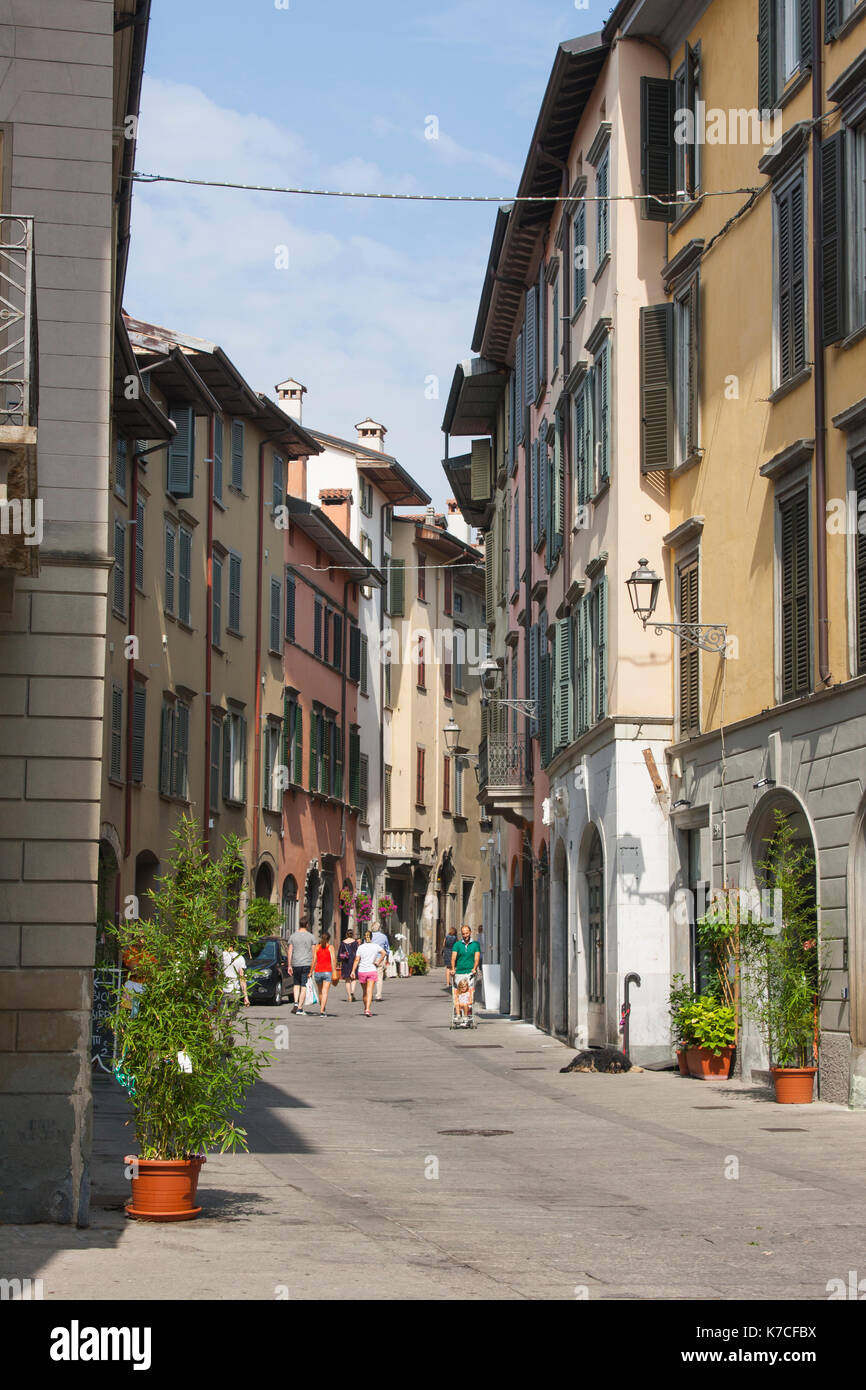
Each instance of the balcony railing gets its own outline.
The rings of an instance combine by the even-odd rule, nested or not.
[[[388,856],[408,858],[419,855],[421,850],[421,830],[416,828],[392,828],[383,830],[383,849]]]
[[[34,257],[34,217],[3,215],[0,219],[0,425],[23,428],[36,425],[38,401],[38,354]]]
[[[528,785],[525,757],[526,750],[524,741],[516,741],[500,737],[489,736],[482,740],[479,749],[479,782],[481,787],[518,787]]]

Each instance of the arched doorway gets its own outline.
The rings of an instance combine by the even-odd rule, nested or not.
[[[297,883],[294,877],[290,873],[284,881],[282,895],[283,936],[289,937],[298,929],[298,894]]]
[[[524,845],[521,872],[521,882],[522,886],[520,924],[520,948],[521,1018],[534,1023],[534,942],[533,923],[534,891],[533,860],[531,846],[528,840]]]
[[[550,1031],[551,1026],[550,1009],[550,879],[547,844],[542,842],[536,876],[536,939],[535,943],[537,994],[537,1026],[544,1031]]]
[[[598,830],[593,826],[586,866],[586,891],[587,913],[585,940],[587,964],[587,1028],[589,1045],[606,1045],[606,1023],[605,974],[606,940],[604,870],[603,848]]]
[[[864,797],[857,816],[848,859],[848,972],[850,996],[850,1022],[851,1054],[848,1101],[852,1108],[866,1109],[866,797]]]
[[[567,855],[563,841],[559,840],[554,851],[550,909],[551,1028],[554,1034],[564,1039],[568,1039],[568,1006],[569,984],[568,961],[568,932],[569,916]]]
[[[254,889],[254,896],[259,899],[264,899],[270,901],[272,893],[274,879],[271,867],[266,863],[262,863],[259,867],[256,874]]]
[[[304,896],[304,914],[308,919],[308,924],[311,932],[315,931],[317,910],[319,901],[320,881],[320,875],[317,862],[313,861],[307,872]]]
[[[321,919],[320,930],[333,934],[334,894],[333,874],[327,873],[324,879],[321,898]]]
[[[157,874],[159,867],[159,858],[150,851],[145,850],[139,853],[136,858],[135,871],[135,894],[138,901],[138,914],[140,919],[149,921],[153,912],[153,905],[148,894],[156,888]]]
[[[96,964],[115,965],[117,958],[117,943],[109,929],[117,923],[119,916],[119,890],[118,859],[112,844],[100,838],[98,856],[97,930],[96,951]]]

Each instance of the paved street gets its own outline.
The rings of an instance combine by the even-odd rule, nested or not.
[[[559,1073],[572,1052],[526,1025],[484,1018],[475,1032],[450,1032],[441,970],[429,978],[386,982],[386,996],[371,1020],[334,993],[330,1018],[293,1019],[288,1008],[253,1009],[264,1038],[286,1024],[289,1042],[252,1096],[247,1117],[251,1154],[210,1158],[201,1178],[202,1217],[193,1223],[160,1226],[129,1222],[119,1208],[126,1191],[120,1158],[135,1146],[120,1122],[126,1104],[113,1081],[98,1083],[93,1223],[87,1231],[48,1226],[0,1228],[0,1276],[43,1277],[45,1298],[256,1298],[396,1298],[574,1299],[636,1299],[825,1299],[827,1280],[866,1270],[862,1178],[866,1117],[832,1106],[780,1107],[742,1083],[697,1083],[667,1072],[612,1076]],[[506,1131],[487,1135],[448,1133],[465,1130]]]

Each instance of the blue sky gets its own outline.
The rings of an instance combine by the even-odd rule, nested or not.
[[[136,164],[144,172],[272,184],[387,191],[512,194],[516,187],[558,41],[602,27],[610,5],[578,9],[571,0],[471,0],[441,4],[307,0],[196,0],[153,0]],[[442,505],[448,487],[441,471],[443,410],[455,363],[468,357],[495,212],[495,206],[380,203],[138,184],[134,198],[132,250],[124,306],[135,316],[218,342],[256,388],[271,393],[276,382],[293,375],[307,385],[304,424],[353,439],[355,423],[369,414],[389,427],[385,445]],[[424,138],[430,116],[437,117],[439,139]],[[439,398],[428,399],[433,376],[438,378]]]

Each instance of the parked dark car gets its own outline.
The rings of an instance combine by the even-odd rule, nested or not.
[[[291,985],[291,978],[288,973],[288,950],[286,941],[279,937],[267,937],[258,943],[255,956],[249,959],[246,972],[248,991],[251,1003],[268,1003],[280,1006]]]

